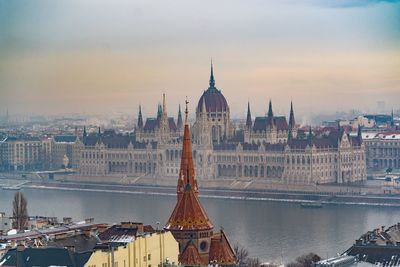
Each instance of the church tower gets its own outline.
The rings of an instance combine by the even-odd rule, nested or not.
[[[231,265],[235,263],[235,255],[223,231],[215,234],[213,232],[214,227],[207,215],[198,197],[198,187],[194,167],[192,152],[192,146],[188,122],[188,111],[187,106],[188,102],[186,100],[185,121],[184,128],[183,145],[181,157],[181,162],[177,187],[177,203],[164,229],[170,231],[179,243],[179,261],[181,265],[192,266],[206,266],[211,262],[215,262],[220,265]]]

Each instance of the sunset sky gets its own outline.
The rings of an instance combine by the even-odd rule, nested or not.
[[[291,98],[297,111],[302,114],[354,109],[375,111],[377,101],[385,101],[387,109],[400,108],[400,1],[323,0],[295,1],[238,0],[168,1],[128,1],[78,0],[16,1],[0,0],[0,115],[8,108],[11,113],[33,114],[94,113],[127,112],[135,115],[140,102],[146,116],[154,115],[164,92],[167,96],[168,110],[172,116],[176,114],[178,103],[183,104],[186,95],[193,110],[201,94],[208,86],[210,59],[213,58],[217,89],[221,89],[230,106],[232,116],[244,117],[248,99],[252,106],[253,116],[266,113],[269,98],[273,101],[275,113],[284,115],[288,113]]]

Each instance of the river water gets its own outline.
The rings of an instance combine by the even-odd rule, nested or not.
[[[216,230],[223,226],[232,244],[239,243],[250,251],[251,256],[259,257],[262,261],[277,262],[287,262],[302,254],[309,252],[315,252],[322,257],[333,256],[338,252],[342,252],[352,245],[355,239],[365,232],[382,225],[388,226],[400,222],[400,208],[390,207],[345,206],[330,205],[325,206],[321,209],[309,209],[301,208],[297,203],[280,203],[276,202],[201,198],[202,203],[213,222]],[[60,218],[65,217],[71,217],[76,221],[91,217],[95,218],[95,222],[117,223],[123,221],[138,221],[154,225],[158,222],[164,225],[173,209],[176,201],[176,196],[128,194],[103,192],[89,192],[23,189],[28,201],[28,210],[30,215],[56,216]],[[11,214],[13,191],[8,190],[0,190],[0,210]]]

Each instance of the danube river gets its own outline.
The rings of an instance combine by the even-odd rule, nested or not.
[[[264,261],[287,262],[304,253],[314,252],[323,257],[332,256],[350,247],[356,238],[365,232],[382,225],[389,226],[400,221],[400,208],[389,207],[345,206],[330,205],[319,209],[309,209],[301,208],[297,203],[284,203],[261,201],[254,201],[202,198],[201,200],[209,216],[212,220],[217,231],[222,225],[233,243],[238,243],[249,249],[251,255],[258,257]],[[72,217],[77,221],[92,217],[98,222],[116,223],[122,221],[139,221],[154,225],[158,222],[164,225],[174,207],[176,200],[176,196],[128,194],[103,192],[89,192],[23,189],[28,201],[29,215],[56,216],[60,218],[65,217]],[[0,211],[11,212],[14,191],[0,190]]]

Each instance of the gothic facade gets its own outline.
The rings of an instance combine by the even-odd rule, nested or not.
[[[255,117],[253,122],[249,102],[245,127],[235,128],[230,117],[230,108],[223,94],[215,85],[214,73],[212,66],[208,89],[204,91],[198,102],[196,110],[196,119],[192,127],[193,158],[199,179],[249,179],[266,179],[277,182],[303,184],[332,183],[345,183],[366,180],[365,148],[360,134],[356,136],[350,136],[339,128],[320,136],[314,136],[312,132],[299,136],[292,102],[290,106],[289,118],[274,115],[271,100],[265,116]],[[182,115],[179,107],[177,120],[168,116],[165,94],[162,103],[158,108],[156,117],[144,120],[140,106],[136,129],[129,135],[121,135],[111,131],[99,132],[98,134],[84,135],[74,146],[74,158],[81,175],[90,176],[114,175],[136,177],[153,177],[174,178],[179,173],[183,132]]]

